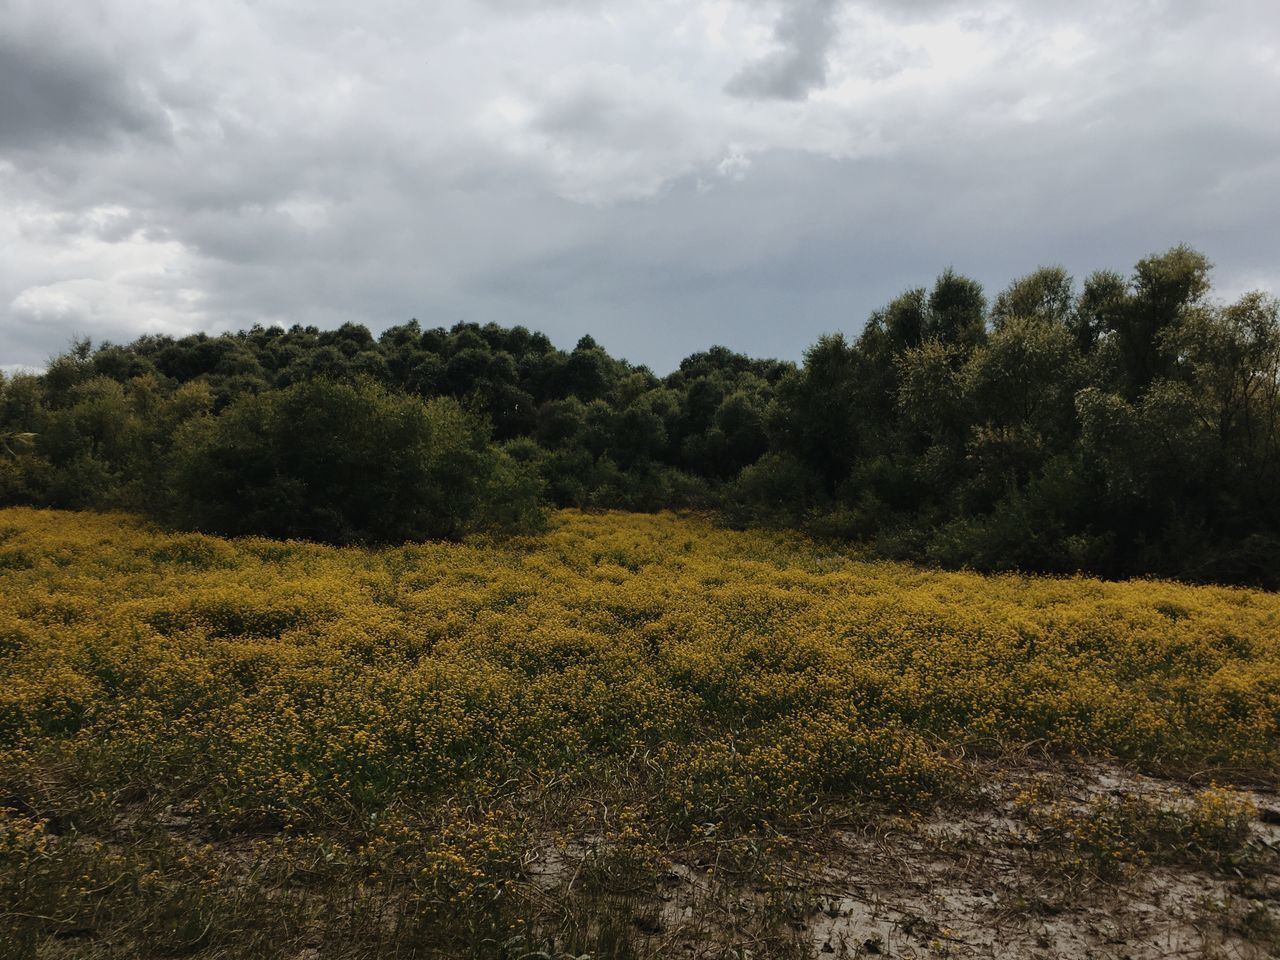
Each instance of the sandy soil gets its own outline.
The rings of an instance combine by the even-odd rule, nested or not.
[[[794,956],[840,957],[1061,958],[1065,960],[1157,960],[1161,958],[1265,958],[1280,953],[1280,824],[1280,797],[1267,791],[1247,791],[1259,810],[1243,858],[1234,863],[1190,865],[1157,858],[1129,866],[1122,877],[1107,881],[1080,870],[1044,846],[1017,799],[1030,789],[1083,813],[1100,797],[1143,797],[1170,808],[1186,802],[1194,792],[1189,785],[1147,777],[1108,764],[1043,764],[996,770],[965,799],[920,817],[872,816],[856,826],[834,825],[803,841],[798,858],[769,868],[772,883],[738,879],[717,870],[704,851],[684,862],[677,856],[662,874],[659,891],[634,898],[634,922],[658,956],[778,956],[777,940],[761,936],[762,928],[783,918],[792,932]],[[530,862],[529,878],[548,891],[578,882],[595,851],[587,838]]]

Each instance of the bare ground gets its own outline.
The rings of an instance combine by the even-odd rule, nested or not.
[[[1063,958],[1069,960],[1156,960],[1160,958],[1259,958],[1280,956],[1280,799],[1272,790],[1243,791],[1258,809],[1242,849],[1216,862],[1179,857],[1179,851],[1130,851],[1130,859],[1105,878],[1060,847],[1029,817],[1028,794],[1083,818],[1107,799],[1141,798],[1161,808],[1178,809],[1196,793],[1187,783],[1147,777],[1110,763],[1041,763],[991,769],[964,799],[911,818],[887,813],[840,817],[794,843],[787,857],[740,870],[718,864],[714,842],[696,845],[666,861],[647,890],[637,871],[635,887],[627,889],[625,868],[610,873],[643,944],[643,955],[699,957],[838,957]],[[590,880],[601,852],[589,838],[546,850],[528,864],[527,881],[556,900]]]

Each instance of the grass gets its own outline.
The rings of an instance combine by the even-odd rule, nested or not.
[[[129,516],[0,510],[0,956],[652,957],[662,955],[807,957],[818,880],[794,881],[835,825],[919,817],[972,801],[977,768],[1031,750],[1060,764],[1092,757],[1180,781],[1274,787],[1280,767],[1280,597],[1262,592],[1164,583],[941,573],[860,559],[795,535],[724,531],[699,518],[563,512],[543,537],[367,550],[165,533]],[[1120,882],[1156,865],[1221,872],[1255,864],[1248,799],[1230,790],[1194,790],[1179,799],[1096,798],[1081,806],[1031,793],[1014,806],[1040,861],[1087,879]],[[1267,905],[1233,924],[1270,931]]]

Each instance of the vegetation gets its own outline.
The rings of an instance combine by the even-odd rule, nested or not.
[[[532,530],[541,523],[538,479],[489,442],[487,432],[454,401],[444,397],[424,403],[406,395],[392,395],[371,381],[361,379],[350,385],[328,380],[303,381],[277,391],[241,396],[216,418],[202,417],[185,422],[172,448],[171,498],[179,516],[206,530],[303,537],[337,543],[459,537],[477,529]]]
[[[587,336],[568,353],[524,329],[460,324],[449,331],[405,323],[374,338],[364,327],[261,329],[220,336],[144,337],[126,346],[78,344],[41,374],[0,382],[0,503],[143,510],[193,528],[351,542],[393,542],[491,529],[536,528],[538,490],[554,506],[639,508],[715,507],[737,525],[783,525],[873,544],[884,556],[988,570],[1087,571],[1113,578],[1137,573],[1280,587],[1280,322],[1275,299],[1252,293],[1228,305],[1212,299],[1207,260],[1186,246],[1140,261],[1128,277],[1102,270],[1077,285],[1059,268],[1040,268],[987,301],[979,285],[948,270],[932,287],[908,291],[871,317],[859,337],[824,336],[800,365],[750,359],[720,347],[689,357],[666,378],[612,358]]]
[[[1078,808],[1058,800],[1047,801],[1036,793],[1018,798],[1026,816],[1038,831],[1037,843],[1061,851],[1061,856],[1050,861],[1053,870],[1072,879],[1095,878],[1113,882],[1138,873],[1151,859],[1190,862],[1207,861],[1214,866],[1239,856],[1246,848],[1256,811],[1247,800],[1232,792],[1210,787],[1179,807],[1169,808],[1141,795],[1099,796]]]
[[[808,956],[797,930],[820,909],[793,881],[805,839],[831,835],[846,810],[887,806],[898,817],[973,799],[980,764],[1031,748],[1063,760],[1082,755],[1126,761],[1146,771],[1275,784],[1280,765],[1280,596],[1247,589],[934,572],[861,558],[790,532],[735,532],[671,515],[558,513],[543,536],[425,543],[380,550],[166,532],[130,516],[15,509],[0,513],[0,953],[7,957],[257,956],[667,956],[684,942],[700,956]],[[1169,809],[1101,801],[1081,812],[1021,795],[1035,855],[1107,881],[1126,874],[1112,865],[1185,858],[1236,877],[1263,877],[1266,850],[1249,846],[1249,802],[1216,788]],[[662,911],[657,892],[682,883],[700,897],[695,929]],[[278,411],[249,406],[226,421],[251,436]],[[732,886],[760,892],[724,915],[710,906]],[[1272,931],[1264,899],[1247,917],[1250,930]],[[182,440],[217,461],[219,436]],[[433,438],[457,409],[444,407],[423,428]]]
[[[799,366],[710,349],[664,378],[611,357],[588,337],[567,353],[519,327],[300,328],[74,347],[40,375],[0,379],[0,508],[0,546],[0,957],[431,958],[562,960],[671,956],[784,958],[889,953],[895,936],[935,955],[1010,934],[1015,952],[1107,950],[1106,925],[1179,955],[1267,956],[1280,949],[1280,835],[1273,791],[1280,779],[1280,594],[1242,587],[1093,579],[1139,573],[1280,588],[1280,305],[1256,293],[1227,305],[1211,299],[1206,259],[1184,246],[1075,285],[1059,268],[1039,269],[988,301],[977,284],[950,271],[874,313],[858,338],[822,337]],[[887,926],[856,890],[902,905]],[[895,560],[1019,573],[937,572]]]

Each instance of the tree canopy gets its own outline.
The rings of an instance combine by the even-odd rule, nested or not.
[[[415,320],[374,335],[363,326],[267,328],[215,336],[146,336],[126,345],[76,343],[43,373],[0,380],[0,502],[145,509],[192,527],[350,542],[462,536],[475,529],[536,529],[541,501],[560,506],[717,509],[728,522],[798,525],[821,534],[866,541],[887,555],[975,568],[1161,575],[1280,586],[1280,323],[1276,299],[1256,292],[1226,304],[1212,297],[1208,259],[1187,246],[1140,260],[1129,274],[1098,270],[1078,283],[1058,266],[1036,268],[989,299],[978,283],[948,268],[932,285],[908,290],[871,316],[856,336],[833,332],[809,348],[801,364],[751,358],[719,346],[691,356],[665,377],[611,356],[591,336],[562,351],[541,334],[490,324],[425,329]]]

